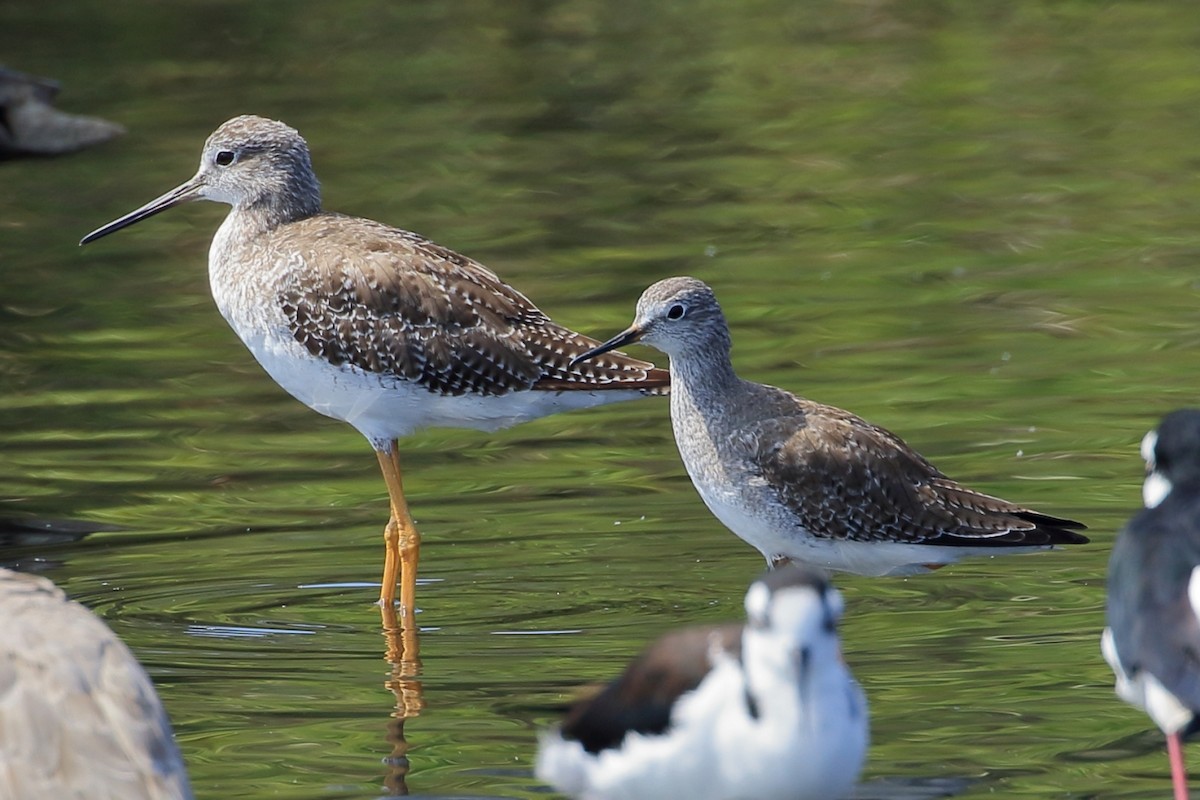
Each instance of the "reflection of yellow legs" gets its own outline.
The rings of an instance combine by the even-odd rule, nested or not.
[[[390,666],[390,675],[385,685],[394,696],[394,710],[388,722],[386,739],[393,750],[383,761],[387,768],[385,783],[390,795],[409,795],[406,779],[410,766],[407,754],[409,747],[404,728],[407,719],[418,715],[423,707],[423,694],[420,679],[420,662],[418,656],[418,634],[409,614],[402,624],[394,606],[389,603],[381,606],[383,635],[387,644],[385,656]]]
[[[398,618],[394,606],[384,606],[381,610],[383,635],[387,644],[385,657],[391,668],[391,674],[386,684],[396,697],[396,716],[402,718],[416,716],[423,706],[422,691],[419,679],[420,669],[418,634],[416,627]]]
[[[406,613],[400,618],[394,605],[383,605],[381,608],[382,632],[387,644],[385,658],[392,667],[393,680],[409,679],[417,677],[420,665],[418,631],[412,616]]]
[[[383,781],[389,796],[406,796],[410,794],[407,784],[407,775],[410,769],[410,762],[407,755],[409,744],[405,736],[404,727],[406,719],[403,717],[389,719],[388,724],[387,742],[392,745],[392,752],[382,760],[388,771]]]
[[[419,714],[426,701],[421,692],[421,663],[416,654],[416,628],[409,619],[402,625],[396,614],[396,607],[388,602],[379,608],[383,616],[383,637],[388,646],[386,654],[391,671],[385,683],[395,700],[395,708],[388,723],[388,741],[392,751],[382,760],[389,772],[383,778],[390,795],[408,795],[408,740],[404,734],[404,721]]]
[[[392,440],[386,450],[380,450],[376,452],[389,495],[390,503],[390,517],[384,532],[385,546],[385,562],[379,602],[382,607],[389,608],[394,604],[397,579],[400,583],[400,604],[405,628],[413,626],[415,610],[415,590],[420,541],[420,536],[409,512],[402,485],[402,473],[398,457],[397,442]]]

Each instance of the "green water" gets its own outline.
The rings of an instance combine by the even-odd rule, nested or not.
[[[130,133],[105,147],[61,159],[0,163],[0,514],[66,517],[121,526],[76,544],[7,551],[2,560],[40,569],[108,621],[148,667],[170,712],[199,797],[371,798],[403,784],[422,795],[546,796],[530,773],[536,734],[573,686],[611,676],[651,636],[676,625],[733,619],[762,559],[708,516],[674,454],[665,401],[650,400],[537,421],[499,434],[429,430],[402,443],[412,508],[422,528],[420,715],[406,721],[408,775],[381,763],[395,748],[394,706],[375,599],[386,499],[373,456],[355,431],[300,407],[267,379],[213,309],[203,264],[223,209],[207,204],[178,209],[81,250],[78,237],[191,176],[205,135],[240,112],[284,118],[309,138],[328,207],[413,229],[486,262],[564,324],[604,337],[626,326],[640,290],[657,278],[690,273],[713,284],[732,323],[740,372],[851,409],[898,432],[950,474],[984,490],[1090,524],[1091,547],[961,565],[912,581],[839,577],[846,598],[845,651],[871,702],[873,738],[865,779],[964,778],[964,797],[1159,798],[1170,791],[1163,743],[1144,716],[1116,701],[1098,649],[1105,563],[1114,532],[1139,503],[1138,439],[1167,410],[1196,402],[1200,237],[1195,231],[1200,103],[1200,7],[1191,2],[752,1],[739,3],[570,0],[556,3],[70,2],[0,4],[0,50],[7,65],[63,81],[62,107],[119,120]]]

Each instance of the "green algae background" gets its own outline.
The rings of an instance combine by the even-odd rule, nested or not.
[[[191,176],[204,138],[222,121],[241,112],[282,118],[308,137],[328,207],[412,229],[487,263],[562,323],[603,338],[626,326],[642,288],[661,277],[690,273],[713,284],[731,322],[740,372],[852,410],[899,433],[948,473],[986,491],[1089,523],[1094,544],[1061,552],[974,562],[908,581],[838,577],[847,600],[844,649],[872,704],[867,797],[878,780],[949,779],[965,797],[1156,798],[1168,793],[1167,757],[1147,718],[1117,701],[1099,651],[1105,562],[1115,532],[1140,501],[1139,438],[1166,410],[1198,402],[1200,7],[1190,2],[582,1],[569,2],[56,2],[0,4],[0,56],[7,66],[62,80],[60,107],[124,123],[124,138],[69,157],[0,163],[0,514],[69,517],[121,527],[72,545],[4,550],[0,560],[41,570],[106,619],[147,665],[173,718],[198,797],[369,798],[405,784],[416,795],[545,797],[530,771],[538,732],[576,685],[610,677],[651,637],[672,626],[739,618],[742,594],[763,561],[706,513],[676,458],[665,401],[651,400],[541,420],[505,432],[425,431],[401,446],[414,513],[425,535],[420,586],[423,712],[405,723],[408,768],[381,763],[395,748],[394,702],[375,609],[386,498],[369,446],[350,428],[307,411],[271,383],[221,320],[208,296],[205,253],[223,210],[208,204],[177,209],[81,250],[79,237]]]

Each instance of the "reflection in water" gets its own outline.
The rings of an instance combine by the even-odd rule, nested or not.
[[[389,795],[398,796],[408,795],[407,776],[410,769],[410,764],[407,754],[409,744],[405,736],[404,729],[406,718],[398,713],[387,723],[387,742],[392,745],[392,752],[382,760],[388,770],[383,781]]]
[[[865,782],[857,786],[850,796],[850,800],[932,800],[936,798],[951,797],[964,793],[973,783],[972,779],[951,777],[913,778],[900,778],[881,778]]]
[[[10,517],[1,517],[0,522],[0,547],[15,547],[40,546],[62,544],[78,541],[91,534],[99,532],[113,532],[121,529],[117,526],[89,521],[70,519]]]
[[[394,709],[388,722],[386,739],[393,749],[383,761],[388,770],[383,782],[391,795],[408,795],[407,776],[411,766],[407,755],[409,745],[405,733],[405,724],[408,719],[419,715],[423,707],[423,691],[420,679],[419,634],[413,609],[409,606],[402,606],[402,616],[398,617],[394,604],[381,605],[382,633],[386,643],[385,658],[392,670],[385,686],[394,696]]]

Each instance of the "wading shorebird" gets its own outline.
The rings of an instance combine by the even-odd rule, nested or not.
[[[591,800],[664,800],[671,797],[692,800],[836,800],[849,792],[863,766],[869,737],[867,702],[841,657],[837,627],[843,608],[841,596],[822,573],[808,566],[792,565],[770,571],[749,587],[745,600],[747,624],[686,629],[665,635],[633,661],[624,674],[595,696],[573,706],[560,728],[542,734],[536,764],[537,776],[569,796]]]
[[[1186,409],[1167,414],[1156,430],[1145,435],[1140,449],[1148,468],[1143,488],[1144,509],[1134,516],[1119,535],[1110,558],[1107,588],[1107,626],[1102,635],[1102,652],[1116,676],[1116,692],[1121,699],[1145,711],[1166,736],[1175,800],[1188,800],[1183,747],[1184,738],[1200,729],[1200,410]]]
[[[1088,542],[1080,522],[1043,514],[969,489],[947,477],[894,434],[841,409],[813,402],[778,388],[742,380],[735,374],[730,355],[732,344],[726,321],[711,289],[695,278],[675,277],[651,285],[639,299],[633,326],[575,360],[577,364],[638,340],[669,355],[672,387],[670,405],[675,441],[692,482],[712,513],[738,536],[758,549],[770,563],[795,559],[825,568],[867,575],[909,575],[968,556],[1015,552]]]
[[[419,538],[404,495],[396,440],[424,427],[441,426],[494,430],[549,414],[667,392],[668,372],[618,353],[580,367],[572,362],[597,342],[558,324],[480,263],[412,233],[369,220],[324,211],[307,143],[296,130],[278,121],[243,115],[222,124],[205,142],[197,175],[155,200],[83,237],[84,245],[188,200],[206,199],[232,206],[214,238],[208,255],[211,290],[220,312],[269,375],[294,397],[320,413],[348,422],[367,438],[375,450],[390,497],[380,604],[391,608],[399,573],[401,608],[408,615],[414,611]]]

